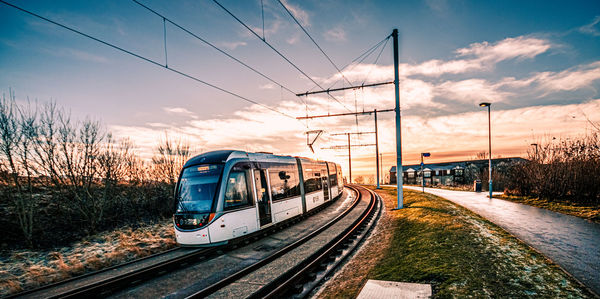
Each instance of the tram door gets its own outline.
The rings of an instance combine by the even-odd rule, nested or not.
[[[261,169],[257,169],[259,170],[254,170],[254,174],[256,190],[257,200],[259,212],[259,216],[260,226],[263,226],[272,222],[270,201],[268,192],[267,187],[268,189],[265,170]]]
[[[322,171],[321,177],[323,190],[324,190],[324,200],[326,201],[330,199],[329,192],[329,186],[328,177],[327,173],[323,173]]]

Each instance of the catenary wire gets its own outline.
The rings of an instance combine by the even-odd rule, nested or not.
[[[344,79],[351,85],[352,84],[344,75],[338,67],[332,60],[324,51],[302,25],[300,23],[296,18],[281,1],[282,0],[277,0],[279,3],[295,22],[309,38],[332,65],[338,72],[342,77]]]
[[[369,71],[365,77],[362,83],[364,86],[364,84],[370,75],[378,61],[381,55],[386,47],[389,40],[388,38],[383,46],[380,51],[374,62]]]
[[[146,9],[152,13],[162,18],[171,24],[185,32],[216,50],[247,68],[266,79],[282,88],[287,91],[295,95],[296,93],[289,88],[271,78],[254,68],[250,66],[246,63],[240,60],[228,53],[224,50],[209,42],[203,38],[180,25],[174,21],[161,14],[137,0],[131,0],[135,3]]]
[[[156,65],[193,80],[228,94],[248,102],[255,104],[284,116],[294,119],[296,118],[288,114],[266,105],[235,93],[215,85],[202,80],[198,78],[162,64],[156,61],[130,51],[85,33],[42,16],[35,13],[2,0],[0,2],[6,5],[48,22],[98,42],[150,63]]]
[[[348,72],[352,71],[355,67],[359,65],[367,58],[378,49],[381,44],[387,41],[391,36],[390,34],[389,36],[385,38],[375,45],[368,50],[363,53],[342,68],[342,70],[346,69],[348,66],[352,65],[348,71]],[[335,82],[330,86],[327,88],[329,89],[339,82],[339,80]]]
[[[231,16],[238,22],[242,25],[254,35],[262,41],[275,52],[286,61],[312,82],[320,88],[324,90],[324,88],[292,62],[268,42],[260,37],[257,33],[241,20],[230,11],[222,5],[216,0],[213,0],[216,4]],[[350,112],[352,111],[345,105],[334,96],[328,93],[328,96],[332,98]]]

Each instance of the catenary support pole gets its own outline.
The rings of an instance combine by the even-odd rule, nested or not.
[[[348,148],[349,166],[349,183],[352,184],[352,178],[351,161],[351,148],[350,137],[350,133],[347,134],[348,142]]]
[[[384,184],[385,183],[384,181],[384,177],[385,177],[383,173],[383,155],[384,154],[380,153],[380,161],[381,169],[380,167],[381,173],[381,178],[382,182],[380,183]]]
[[[403,176],[402,161],[401,138],[401,118],[399,84],[399,60],[398,37],[398,30],[394,29],[392,34],[393,40],[394,68],[395,101],[395,113],[396,135],[396,170],[397,192],[397,209],[403,209]]]
[[[374,113],[375,131],[376,151],[376,155],[375,157],[376,163],[377,189],[381,189],[380,184],[380,170],[379,157],[378,138],[378,132],[377,113],[377,109],[374,109]]]
[[[491,139],[491,105],[492,104],[488,105],[488,126],[489,146],[489,195],[490,201],[492,198],[492,189],[493,191],[492,184],[492,160]]]

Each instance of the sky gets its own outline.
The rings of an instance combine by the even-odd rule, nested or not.
[[[170,23],[133,1],[7,1],[13,4],[158,63],[153,64],[0,3],[0,89],[5,95],[12,89],[19,103],[54,101],[78,119],[99,119],[116,138],[130,138],[142,156],[149,158],[164,134],[190,142],[195,154],[218,149],[235,149],[304,156],[340,163],[348,174],[347,150],[333,150],[325,148],[347,144],[347,138],[336,133],[374,131],[373,116],[335,117],[299,121],[298,116],[390,109],[395,107],[393,84],[339,92],[298,97],[294,93],[348,86],[393,81],[392,40],[383,43],[362,60],[361,54],[389,36],[395,27],[399,32],[402,152],[404,164],[418,164],[421,151],[432,153],[426,161],[439,162],[472,159],[488,149],[487,111],[476,104],[491,102],[492,147],[493,157],[526,157],[532,143],[571,138],[592,132],[589,122],[600,122],[600,1],[367,1],[277,0],[217,1],[257,34],[258,38],[213,1],[138,1],[174,23]],[[385,171],[396,163],[394,113],[378,113],[379,142]],[[375,174],[375,149],[371,146],[352,147],[352,176]],[[277,82],[272,83],[195,37],[208,42]],[[313,146],[315,154],[307,148],[305,131],[325,130]],[[352,145],[374,144],[373,134],[353,135]],[[335,67],[285,11],[284,5],[330,58]],[[159,66],[164,65],[224,90],[217,89]],[[287,61],[266,44],[261,38],[286,57]]]

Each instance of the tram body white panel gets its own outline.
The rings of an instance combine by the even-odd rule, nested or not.
[[[280,222],[298,215],[302,214],[302,200],[301,196],[296,196],[298,197],[293,197],[288,199],[275,201],[272,204],[273,222],[275,223]]]
[[[316,191],[305,195],[306,201],[306,210],[309,211],[323,204],[324,202],[324,193],[321,189],[320,191]]]
[[[180,231],[175,228],[176,239],[179,244],[184,245],[197,245],[210,244],[209,231],[208,227],[195,231]]]
[[[215,243],[220,242],[239,237],[249,234],[258,230],[257,215],[254,207],[252,207],[232,212],[226,213],[209,225],[210,242]]]
[[[332,193],[331,197],[332,199],[337,197],[339,195],[338,191],[338,187],[336,186],[332,186],[331,189],[331,193]]]

